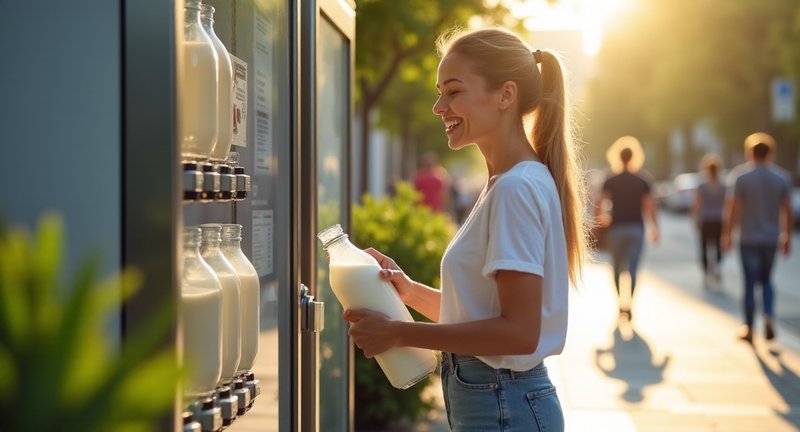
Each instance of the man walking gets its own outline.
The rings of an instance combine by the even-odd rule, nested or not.
[[[775,336],[773,317],[773,290],[771,280],[771,274],[776,251],[779,246],[785,255],[790,252],[791,228],[790,183],[770,166],[771,155],[774,145],[771,136],[759,133],[764,139],[750,147],[752,165],[749,170],[739,174],[735,180],[726,210],[722,241],[724,249],[729,250],[731,246],[731,235],[735,226],[740,226],[739,239],[740,252],[744,278],[744,301],[745,327],[740,337],[747,342],[752,343],[755,302],[755,287],[757,283],[761,285],[763,300],[764,330],[765,339],[770,340]]]

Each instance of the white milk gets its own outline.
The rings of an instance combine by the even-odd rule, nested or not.
[[[222,321],[222,363],[221,382],[231,381],[235,377],[240,357],[241,343],[241,320],[239,309],[241,301],[239,279],[221,252],[210,256],[203,255],[203,257],[216,274],[221,285]]]
[[[218,104],[217,127],[218,134],[215,146],[212,149],[210,158],[213,160],[222,161],[226,159],[230,150],[233,134],[233,99],[232,95],[233,89],[233,76],[231,60],[226,48],[213,31],[208,34],[214,46],[218,61]]]
[[[207,287],[202,286],[204,281],[192,281],[190,286],[183,286],[181,290],[181,321],[183,332],[183,343],[184,361],[188,367],[188,373],[185,382],[185,390],[187,394],[196,395],[203,395],[213,392],[221,374],[221,303],[220,290],[211,288],[216,285],[216,281],[206,281]]]
[[[337,298],[345,309],[366,308],[380,312],[394,320],[413,321],[412,316],[399,297],[393,286],[379,277],[380,267],[376,264],[337,264],[332,262],[330,266],[330,285]],[[436,359],[431,350],[411,347],[394,347],[374,357],[391,383],[395,388],[405,389],[422,379],[436,368]]]
[[[218,93],[217,60],[213,46],[207,43],[190,41],[182,43],[183,51],[183,65],[179,96],[179,121],[181,137],[181,152],[183,157],[201,159],[209,157],[217,141]]]
[[[241,354],[240,363],[238,369],[241,372],[249,371],[254,365],[258,349],[259,329],[260,291],[258,274],[254,271],[249,273],[239,272],[241,288],[241,300],[242,304],[241,311],[242,330],[241,337]]]

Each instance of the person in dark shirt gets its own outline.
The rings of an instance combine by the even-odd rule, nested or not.
[[[607,245],[612,261],[615,287],[618,295],[620,316],[632,320],[631,306],[635,289],[638,264],[643,247],[645,231],[645,219],[649,221],[651,226],[651,239],[655,244],[659,239],[659,234],[654,201],[652,196],[650,184],[639,172],[644,160],[644,155],[638,140],[630,135],[618,139],[606,153],[613,173],[604,183],[601,196],[596,207],[597,220],[600,225],[607,226]],[[620,276],[626,269],[630,279],[630,292],[628,304],[624,306],[620,283]],[[610,217],[605,211],[610,211]]]

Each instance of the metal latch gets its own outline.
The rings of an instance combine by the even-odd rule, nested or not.
[[[300,298],[301,320],[301,331],[306,332],[321,332],[324,328],[324,302],[320,302],[314,301],[314,296],[309,295],[309,289],[302,282],[300,285]]]

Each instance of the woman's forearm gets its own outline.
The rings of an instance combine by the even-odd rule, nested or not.
[[[539,338],[539,329],[520,328],[519,324],[502,316],[483,320],[456,324],[443,324],[395,322],[397,339],[397,344],[401,346],[410,346],[471,355],[504,355],[527,354],[534,352],[538,346]]]
[[[415,282],[414,288],[411,291],[409,297],[406,302],[406,304],[432,321],[437,323],[439,319],[440,304],[441,302],[441,292],[437,290],[420,283]]]

